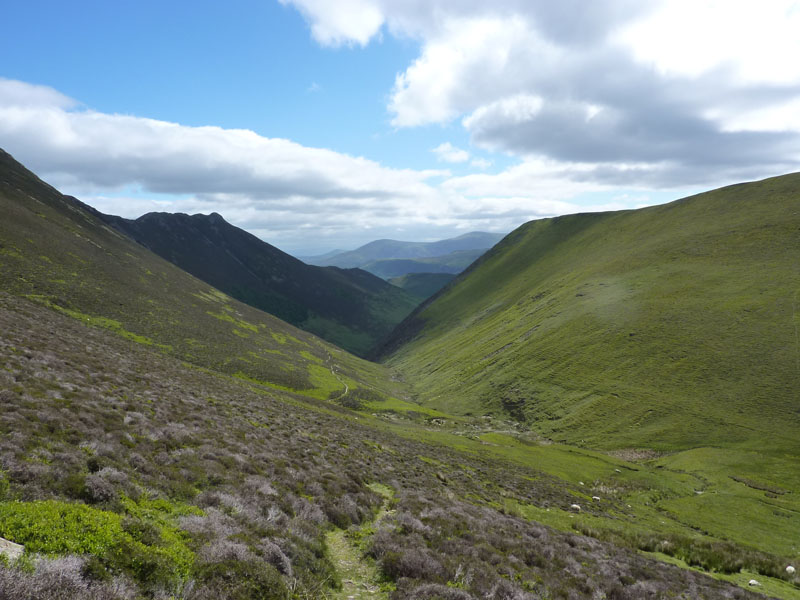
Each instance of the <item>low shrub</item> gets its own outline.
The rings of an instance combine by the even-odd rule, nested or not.
[[[29,502],[0,502],[0,536],[25,545],[27,552],[53,556],[66,555],[88,555],[92,557],[86,567],[86,574],[95,580],[106,580],[113,574],[123,573],[149,589],[173,587],[188,577],[194,561],[194,554],[186,545],[183,533],[169,523],[163,513],[158,515],[153,507],[142,507],[128,500],[124,504],[133,514],[123,515],[81,504],[49,500]]]
[[[216,600],[222,598],[229,600],[289,600],[289,591],[276,568],[270,564],[259,561],[246,561],[230,559],[224,561],[205,565],[198,570],[196,591],[191,595],[192,600]]]

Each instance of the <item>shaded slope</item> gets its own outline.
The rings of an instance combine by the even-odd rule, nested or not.
[[[414,259],[439,257],[456,252],[482,250],[489,248],[502,239],[503,235],[483,232],[472,232],[454,238],[432,242],[409,242],[393,240],[377,240],[369,243],[355,250],[338,254],[333,256],[325,255],[304,259],[311,264],[336,266],[345,268],[352,267],[361,267],[375,261],[389,259]]]
[[[225,221],[220,215],[149,213],[135,220],[98,214],[103,220],[160,256],[218,289],[241,301],[324,338],[352,352],[364,354],[415,308],[416,300],[371,274],[354,269],[325,268],[308,265]]]
[[[457,251],[446,255],[428,258],[410,259],[385,259],[374,261],[364,264],[360,268],[382,278],[387,279],[414,273],[445,273],[453,275],[460,273],[479,257],[486,252],[487,248]]]
[[[193,277],[106,225],[77,202],[47,185],[5,153],[0,151],[0,270],[0,289],[16,295],[24,295],[98,327],[102,327],[197,365],[247,377],[321,397],[340,392],[343,386],[329,371],[333,355],[342,365],[342,372],[357,386],[355,379],[383,380],[376,366],[357,359],[331,345],[276,318],[237,301]]]
[[[797,447],[796,428],[800,423],[796,402],[800,382],[799,301],[800,289],[800,174],[725,188],[653,208],[612,213],[574,215],[531,222],[514,231],[432,301],[422,306],[395,331],[382,350],[401,371],[430,405],[459,413],[504,412],[553,438],[605,447],[638,446],[668,448],[769,439],[773,446]]]
[[[411,273],[398,277],[389,280],[390,283],[403,289],[410,294],[418,298],[422,301],[430,297],[454,279],[455,275],[444,273]]]

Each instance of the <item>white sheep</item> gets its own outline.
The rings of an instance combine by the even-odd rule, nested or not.
[[[788,565],[785,570],[786,570],[787,574],[792,575],[796,572],[796,569],[792,565]]]
[[[580,505],[576,504],[572,504],[570,508],[573,510],[580,512],[581,510],[581,509]]]

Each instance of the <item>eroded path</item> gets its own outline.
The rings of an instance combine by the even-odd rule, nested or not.
[[[328,352],[328,362],[331,374],[345,387],[344,392],[331,400],[336,401],[340,400],[346,396],[349,391],[349,387],[347,383],[339,376],[334,364],[332,355]]]
[[[373,560],[363,557],[363,549],[348,536],[346,530],[337,529],[326,534],[326,541],[330,554],[331,559],[339,574],[342,582],[342,589],[333,593],[331,597],[336,600],[349,600],[372,599],[387,600],[388,593],[380,587],[380,573]],[[362,524],[360,530],[365,533],[377,527],[381,520],[394,511],[388,508],[393,495],[393,490],[381,484],[371,484],[369,488],[385,497],[384,501],[374,520],[370,522]]]

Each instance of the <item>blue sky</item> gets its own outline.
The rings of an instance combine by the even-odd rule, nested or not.
[[[630,208],[666,201],[711,187],[796,170],[800,145],[800,83],[797,3],[777,1],[753,14],[753,3],[701,1],[642,4],[625,0],[604,0],[593,3],[502,0],[490,4],[476,1],[311,0],[203,2],[29,1],[4,6],[4,35],[0,37],[0,146],[66,193],[72,193],[104,211],[133,218],[147,211],[219,212],[230,221],[297,255],[352,247],[380,237],[415,240],[437,239],[473,230],[507,231],[527,220],[582,210]]]
[[[36,23],[34,36],[30,27],[10,28],[0,39],[4,77],[48,85],[98,111],[136,115],[194,126],[215,125],[222,127],[251,129],[265,136],[288,138],[305,145],[327,147],[355,154],[376,153],[375,158],[408,167],[393,145],[379,143],[380,137],[393,133],[384,104],[396,74],[415,56],[415,44],[389,37],[365,51],[356,48],[324,49],[314,42],[301,15],[291,7],[263,0],[219,2],[141,2],[17,2],[3,8],[10,23]],[[405,153],[407,159],[415,160],[414,153]]]

